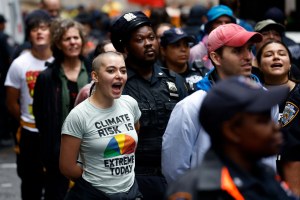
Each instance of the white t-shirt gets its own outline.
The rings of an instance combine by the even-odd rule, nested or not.
[[[20,90],[20,105],[21,119],[26,122],[35,124],[32,108],[33,98],[35,82],[40,72],[46,69],[45,62],[51,62],[55,59],[52,57],[46,60],[40,60],[34,57],[30,51],[26,51],[14,60],[11,65],[8,71],[5,82],[4,86],[9,86]],[[24,126],[24,128],[34,132],[38,132],[37,128],[32,128]]]
[[[83,167],[83,178],[99,190],[109,194],[128,191],[133,184],[135,176],[134,172],[135,162],[135,154],[138,138],[134,125],[139,119],[141,115],[137,102],[131,97],[127,95],[123,95],[118,99],[116,99],[113,106],[107,109],[101,109],[94,106],[87,99],[73,109],[66,118],[62,128],[62,134],[72,135],[73,136],[81,139],[80,152],[80,157]]]

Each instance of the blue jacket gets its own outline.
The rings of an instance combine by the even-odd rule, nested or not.
[[[196,84],[196,89],[199,90],[209,91],[213,84],[219,80],[220,79],[215,69],[216,68],[213,68],[206,74],[204,78],[197,83]],[[251,73],[250,78],[253,80],[259,83],[260,83],[260,81],[258,77],[256,75],[252,74]]]

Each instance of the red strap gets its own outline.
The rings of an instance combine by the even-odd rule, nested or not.
[[[234,183],[227,168],[225,167],[222,168],[221,177],[221,189],[228,192],[235,200],[244,200],[244,197],[243,197]]]

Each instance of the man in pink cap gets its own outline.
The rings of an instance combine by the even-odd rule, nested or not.
[[[168,183],[175,181],[181,175],[200,164],[203,158],[204,154],[210,146],[210,141],[208,136],[199,122],[199,112],[203,99],[214,84],[220,80],[228,78],[233,76],[240,75],[247,77],[259,83],[258,78],[251,73],[251,63],[252,57],[251,48],[253,44],[262,41],[262,36],[260,33],[247,31],[239,25],[230,23],[220,26],[212,31],[208,37],[208,55],[215,67],[201,80],[196,85],[198,91],[195,92],[181,101],[177,103],[173,110],[163,137],[162,150],[162,171]],[[272,117],[278,117],[275,109],[273,109]],[[273,164],[275,166],[275,159]]]

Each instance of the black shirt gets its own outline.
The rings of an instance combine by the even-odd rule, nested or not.
[[[169,186],[166,195],[166,199],[171,199],[194,200],[232,200],[236,199],[255,200],[296,200],[297,198],[276,179],[276,175],[272,168],[259,162],[255,164],[253,172],[251,174],[242,169],[230,160],[216,153],[211,148],[205,155],[204,159],[200,166],[186,173],[176,181]],[[226,174],[224,172],[228,171],[231,180],[227,181],[225,185],[223,181]],[[234,198],[234,196],[240,196],[243,198]],[[229,192],[233,190],[233,194]],[[234,187],[228,187],[229,185]]]
[[[280,123],[282,124],[282,129],[284,140],[285,141],[280,155],[280,160],[299,161],[300,161],[300,153],[299,155],[300,149],[300,116],[299,112],[300,104],[300,85],[298,82],[296,85],[290,93],[290,94],[285,104],[284,110],[280,119]]]
[[[187,95],[187,91],[185,87],[184,80],[178,75],[166,69],[162,69],[159,65],[154,65],[151,80],[146,80],[140,76],[128,65],[127,68],[128,79],[124,89],[123,94],[131,95],[138,103],[138,105],[142,113],[140,120],[139,141],[136,152],[136,167],[143,166],[148,167],[161,168],[161,152],[162,138],[171,113],[176,104]]]
[[[71,111],[74,107],[75,102],[78,92],[78,87],[77,82],[76,82],[69,80],[68,79],[67,85],[69,92],[70,102],[69,107],[69,111]]]

